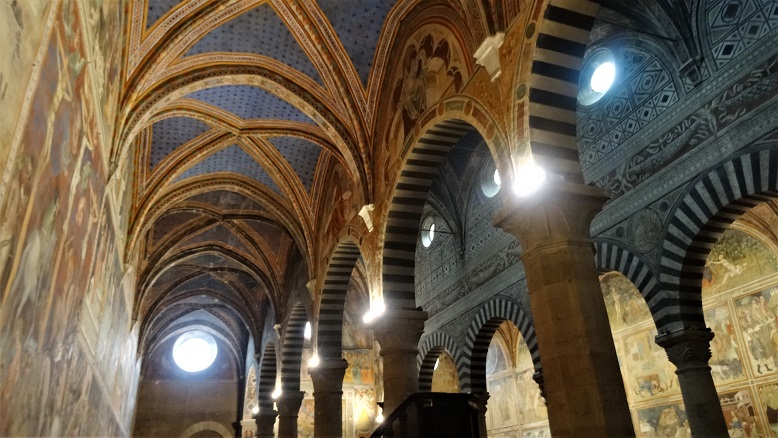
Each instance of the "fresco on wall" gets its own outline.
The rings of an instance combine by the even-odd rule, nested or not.
[[[314,434],[314,399],[306,397],[302,402],[300,410],[298,414],[298,437],[303,438],[313,438]]]
[[[761,279],[770,274],[778,273],[778,260],[775,255],[767,245],[746,232],[729,227],[721,236],[716,244],[712,247],[706,263],[703,275],[703,297],[708,297],[731,290]]]
[[[487,354],[487,389],[490,395],[487,412],[487,429],[489,436],[520,437],[549,437],[547,410],[538,386],[532,378],[535,371],[528,349],[517,328],[509,322],[504,322],[491,341]],[[515,366],[511,365],[505,354],[515,355],[518,359]],[[513,345],[513,352],[509,353],[506,345]]]
[[[112,138],[112,128],[118,105],[118,100],[122,85],[121,76],[123,47],[121,39],[114,36],[122,31],[129,0],[82,0],[86,19],[86,27],[90,43],[90,62],[93,66],[95,89],[104,91],[99,96],[99,113],[106,129],[106,138]]]
[[[641,294],[630,281],[624,276],[618,273],[612,272],[602,276],[600,280],[610,324],[613,332],[617,332],[624,329],[632,327],[635,324],[651,318],[650,312]]]
[[[759,394],[761,411],[767,421],[769,432],[774,436],[778,435],[778,384],[772,382],[771,384],[763,385],[758,388]]]
[[[624,383],[627,390],[627,394],[634,403],[658,397],[666,397],[680,393],[675,367],[668,359],[665,351],[654,342],[657,333],[655,328],[650,328],[624,337],[624,352],[621,362],[626,378]]]
[[[453,393],[460,393],[460,386],[456,364],[453,359],[448,353],[444,351],[438,357],[433,373],[431,388],[432,392]]]
[[[137,332],[130,329],[129,305],[125,297],[133,295],[124,279],[119,247],[115,246],[117,231],[103,206],[106,179],[104,131],[94,104],[102,95],[93,93],[87,43],[83,38],[80,2],[58,3],[51,35],[43,41],[45,54],[40,63],[38,86],[26,97],[30,103],[30,115],[23,128],[18,153],[13,159],[14,172],[4,197],[0,233],[0,382],[0,436],[127,435],[134,409],[139,367],[135,359]],[[23,32],[39,29],[45,20],[40,16],[35,23],[29,11],[49,2],[11,2],[13,20],[25,22]],[[95,330],[101,337],[88,336],[79,327],[85,301],[96,308]],[[97,280],[91,273],[100,270]]]
[[[709,362],[714,380],[716,384],[724,384],[744,379],[745,373],[741,356],[738,348],[736,336],[729,309],[727,305],[723,305],[708,309],[704,313],[707,326],[716,334],[710,344],[712,356]]]
[[[0,169],[4,169],[10,152],[11,141],[23,103],[29,80],[32,73],[35,58],[42,40],[47,15],[49,8],[49,1],[28,1],[16,0],[0,2],[0,39],[3,43],[5,49],[0,56]]]
[[[379,174],[377,180],[389,188],[399,170],[404,142],[417,120],[429,108],[446,95],[460,91],[466,79],[467,71],[464,65],[468,57],[463,56],[456,39],[452,38],[448,30],[440,26],[431,25],[426,27],[409,38],[407,44],[392,76],[393,84],[387,114],[393,114],[392,118],[387,117],[388,126],[384,127],[383,148],[378,151],[380,155],[377,162],[386,164],[378,167]]]
[[[776,324],[776,308],[778,308],[778,287],[774,287],[747,295],[734,301],[737,314],[737,322],[744,340],[754,376],[758,376],[775,373],[778,369],[776,358],[778,354],[778,324]]]
[[[342,346],[344,350],[360,349],[368,349],[372,348],[372,331],[363,323],[362,316],[369,310],[369,301],[367,295],[362,293],[358,288],[351,286],[346,294],[343,317],[342,342]]]
[[[685,410],[681,402],[678,402],[669,404],[651,407],[637,410],[637,416],[638,420],[637,431],[639,437],[671,437],[684,438],[691,437],[691,432],[689,428]]]
[[[348,350],[344,352],[344,358],[348,361],[348,366],[345,372],[344,379],[344,384],[365,385],[375,385],[375,378],[373,366],[374,362],[373,357],[373,350]]]
[[[724,414],[725,420],[728,427],[730,437],[761,437],[765,436],[760,423],[757,418],[759,410],[755,407],[750,389],[743,389],[735,391],[718,394]]]

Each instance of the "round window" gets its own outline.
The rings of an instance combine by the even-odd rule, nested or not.
[[[434,218],[431,216],[425,219],[422,223],[421,238],[422,244],[426,249],[430,246],[433,241],[435,237],[435,223]]]
[[[617,67],[613,55],[610,50],[604,49],[600,49],[591,54],[585,64],[581,72],[578,97],[580,103],[584,105],[590,105],[600,100],[613,86],[617,78]]]
[[[485,196],[490,198],[494,196],[499,192],[501,185],[501,179],[498,170],[491,165],[485,167],[481,174],[481,189]]]
[[[183,334],[177,339],[173,347],[173,358],[178,367],[187,372],[196,372],[204,370],[210,366],[215,360],[217,353],[217,346],[214,338],[210,335],[202,331],[194,330]]]

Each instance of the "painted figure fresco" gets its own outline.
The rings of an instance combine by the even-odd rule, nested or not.
[[[664,397],[680,393],[675,368],[669,360],[665,351],[655,343],[656,329],[652,328],[624,337],[624,353],[621,359],[623,368],[626,374],[625,385],[628,396],[634,402],[645,400],[657,397]]]
[[[776,308],[778,308],[778,287],[774,287],[741,297],[735,300],[737,315],[737,322],[746,345],[748,355],[751,360],[751,365],[754,375],[758,376],[775,373],[778,369],[776,359],[778,352],[778,324],[776,324]]]
[[[714,379],[717,384],[721,384],[744,379],[745,375],[742,358],[741,358],[735,331],[728,306],[724,305],[705,310],[705,319],[708,326],[716,334],[710,344],[712,356],[709,362]]]
[[[717,242],[712,248],[705,267],[703,281],[703,296],[710,296],[731,290],[761,279],[768,275],[778,272],[778,260],[772,250],[763,242],[750,234],[735,228],[730,228],[724,232]]]
[[[691,437],[691,433],[686,416],[686,412],[681,402],[671,404],[652,407],[638,410],[637,412],[639,425],[637,426],[639,437],[661,437],[665,438],[674,437]]]
[[[624,329],[632,327],[637,323],[642,322],[651,318],[650,312],[643,297],[634,285],[625,277],[618,273],[612,272],[602,276],[600,280],[610,324],[613,332],[617,332]]]
[[[750,389],[743,389],[741,390],[724,393],[719,395],[720,400],[729,432],[730,437],[736,438],[753,437],[760,437],[765,436],[758,418],[758,411],[755,407]]]

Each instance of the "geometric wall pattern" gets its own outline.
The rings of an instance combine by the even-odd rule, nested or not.
[[[218,52],[249,53],[261,55],[273,58],[290,66],[320,83],[320,77],[310,60],[279,16],[267,2],[248,11],[212,30],[198,41],[189,49],[185,56],[191,56],[205,53]]]
[[[373,61],[373,57],[383,23],[394,2],[386,0],[320,0],[318,4],[331,24],[349,56],[363,84],[367,83],[371,66]]]
[[[640,49],[633,47],[617,51],[613,50],[617,71],[617,81],[606,95],[599,101],[589,106],[579,105],[577,131],[579,150],[582,166],[585,170],[601,160],[678,101],[679,96],[670,74],[657,57]],[[581,80],[588,81],[589,77]]]
[[[778,4],[772,0],[711,0],[705,12],[708,23],[710,42],[717,67],[720,67],[732,60],[752,46],[762,37],[778,27]]]

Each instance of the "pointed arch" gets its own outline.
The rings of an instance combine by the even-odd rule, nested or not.
[[[284,335],[281,362],[281,383],[283,391],[300,391],[301,365],[304,346],[304,334],[305,326],[308,321],[308,316],[305,308],[302,303],[298,302],[293,308],[286,325]]]
[[[318,353],[322,361],[329,360],[340,360],[342,356],[342,336],[343,316],[345,305],[346,295],[352,274],[358,260],[361,256],[360,250],[355,242],[345,239],[338,244],[331,258],[323,284],[317,328],[317,337]]]
[[[661,250],[660,267],[660,283],[662,294],[655,304],[664,310],[656,320],[660,331],[692,327],[705,327],[701,301],[703,270],[711,248],[731,223],[750,209],[778,195],[778,147],[773,141],[769,146],[743,153],[727,160],[700,176],[691,183],[672,211]]]
[[[622,274],[633,283],[643,296],[656,321],[656,315],[662,310],[657,299],[661,291],[659,277],[644,258],[615,243],[600,239],[594,239],[595,250],[596,254],[595,261],[597,269],[602,272],[609,272],[614,271]]]
[[[460,380],[462,392],[486,393],[486,362],[489,345],[498,327],[505,321],[510,321],[517,327],[528,347],[536,372],[541,371],[541,364],[535,331],[531,316],[521,308],[518,302],[506,297],[496,297],[482,305],[474,316],[467,333],[467,344],[465,356],[465,374],[464,379]]]
[[[436,362],[440,355],[445,351],[450,354],[456,364],[459,381],[462,382],[465,377],[465,358],[460,347],[450,336],[445,333],[439,331],[431,334],[423,338],[420,343],[419,354],[417,358],[417,362],[419,369],[419,383],[420,391],[429,393],[432,389],[432,382]]]

